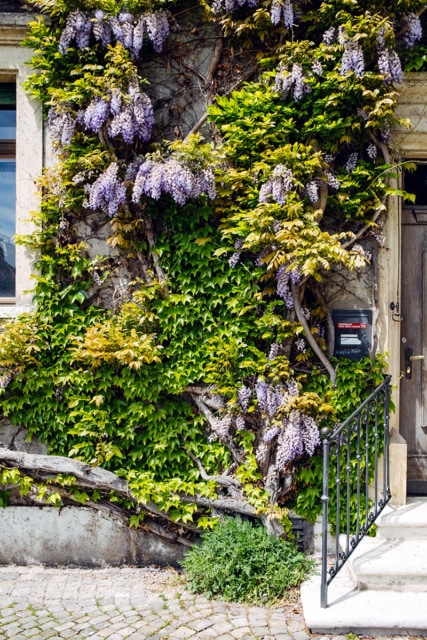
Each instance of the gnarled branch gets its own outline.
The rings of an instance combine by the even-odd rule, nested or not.
[[[297,285],[291,282],[291,289],[293,298],[294,306],[298,321],[300,322],[303,327],[307,340],[317,356],[326,369],[330,378],[333,387],[335,386],[336,378],[336,372],[334,368],[326,355],[319,346],[311,332],[308,324],[302,310],[299,298],[299,289]]]

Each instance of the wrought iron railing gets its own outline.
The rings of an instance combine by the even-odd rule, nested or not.
[[[328,605],[328,586],[369,530],[391,497],[389,478],[389,401],[391,376],[386,376],[384,380],[353,414],[330,434],[330,430],[323,430],[323,484],[321,606],[325,609]],[[332,533],[333,550],[328,542]],[[329,525],[330,520],[334,522],[332,532]]]

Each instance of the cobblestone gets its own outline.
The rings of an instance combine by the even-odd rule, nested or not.
[[[173,570],[154,568],[114,568],[94,570],[75,568],[48,568],[34,567],[0,567],[0,640],[122,640],[349,640],[348,636],[309,634],[299,605],[265,608],[215,601],[187,592],[180,584]],[[394,640],[391,636],[384,636],[376,640]],[[414,636],[402,640],[418,640]]]

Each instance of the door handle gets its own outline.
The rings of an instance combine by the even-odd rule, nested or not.
[[[408,346],[405,350],[405,379],[412,379],[412,361],[420,361],[425,359],[425,355],[413,355],[413,349]]]

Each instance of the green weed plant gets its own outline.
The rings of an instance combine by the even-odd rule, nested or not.
[[[216,598],[228,601],[264,605],[273,604],[279,600],[285,598],[290,589],[299,585],[309,574],[313,568],[313,561],[297,549],[295,544],[267,534],[264,528],[238,518],[226,518],[215,530],[203,533],[201,537],[201,544],[196,546],[186,554],[182,564],[187,585],[192,592],[201,593],[210,598]]]

